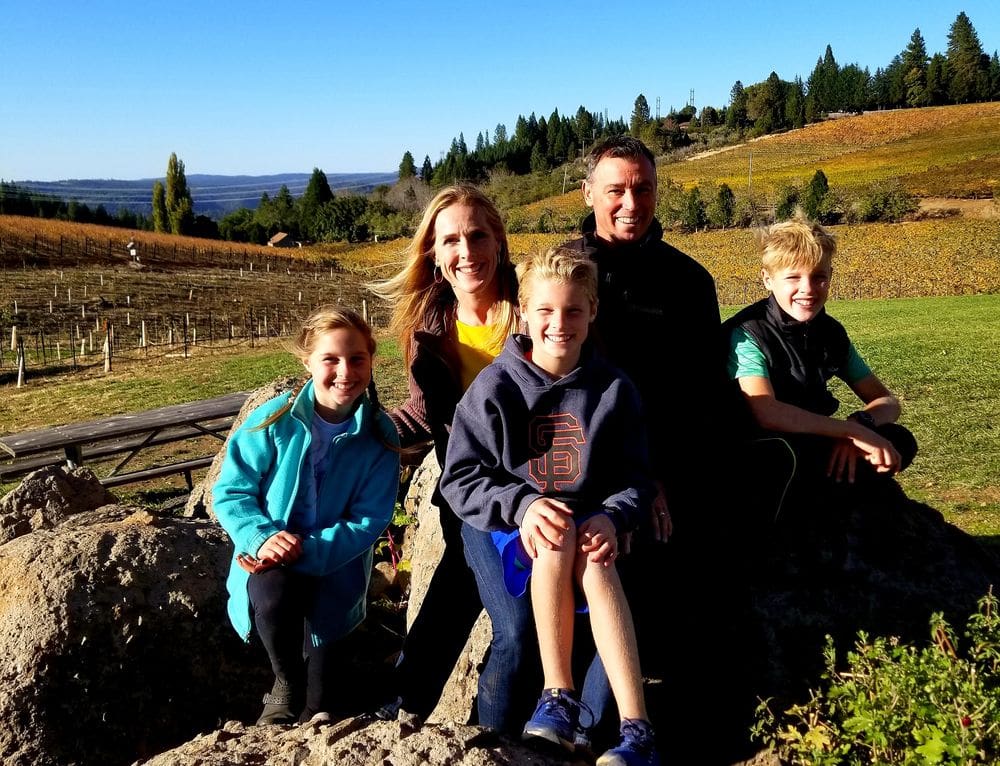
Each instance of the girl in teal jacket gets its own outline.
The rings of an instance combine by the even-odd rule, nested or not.
[[[354,629],[364,619],[373,545],[390,523],[399,485],[399,454],[395,427],[379,406],[372,377],[372,359],[376,344],[370,327],[356,312],[337,307],[323,307],[307,319],[294,346],[310,377],[298,390],[278,396],[257,408],[230,439],[219,479],[213,489],[213,510],[234,543],[234,557],[227,583],[229,616],[236,631],[247,641],[255,630],[267,651],[276,679],[257,724],[329,719],[323,679],[329,645]]]

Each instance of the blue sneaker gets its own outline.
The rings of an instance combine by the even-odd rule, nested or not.
[[[525,725],[522,734],[522,740],[541,739],[561,747],[570,752],[574,751],[574,736],[577,731],[580,713],[580,702],[572,696],[568,689],[553,688],[544,690],[533,715]]]
[[[647,721],[639,719],[623,719],[620,729],[621,741],[618,746],[607,751],[597,759],[596,766],[660,766],[659,756],[656,750],[653,729]]]

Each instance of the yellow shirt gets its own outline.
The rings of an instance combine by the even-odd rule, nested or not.
[[[503,344],[497,344],[492,341],[492,336],[495,329],[494,325],[471,326],[456,320],[457,336],[457,350],[460,363],[460,372],[463,391],[467,389],[478,373],[492,361],[501,352]]]

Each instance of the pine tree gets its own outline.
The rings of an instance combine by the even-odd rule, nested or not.
[[[420,173],[420,180],[428,184],[431,182],[433,175],[433,167],[428,155],[425,156]]]
[[[733,129],[742,129],[747,123],[747,96],[743,84],[738,79],[731,89],[730,100],[730,104],[726,114],[726,126]]]
[[[318,239],[316,228],[317,217],[322,206],[333,199],[334,195],[324,172],[318,168],[314,168],[311,177],[303,194],[298,201],[299,209],[299,229],[301,235],[309,239]]]
[[[407,150],[403,156],[399,166],[398,180],[402,181],[416,176],[417,173],[413,156],[410,151]],[[480,133],[480,142],[482,138]]]
[[[918,27],[912,34],[909,44],[902,54],[903,77],[906,88],[906,99],[907,105],[915,107],[928,105],[929,101],[927,90],[927,69],[929,60],[924,40]]]
[[[814,220],[820,220],[825,212],[824,202],[829,191],[829,185],[828,180],[822,170],[817,170],[810,182],[802,199],[802,206],[804,211],[808,217]]]
[[[634,137],[641,137],[646,127],[650,120],[650,111],[648,103],[644,95],[640,93],[635,100],[633,112],[630,121],[630,134]]]
[[[979,38],[968,17],[964,12],[960,12],[950,29],[948,36],[947,61],[950,79],[949,86],[949,96],[953,103],[967,103],[988,98],[988,75],[983,63],[983,51]]]

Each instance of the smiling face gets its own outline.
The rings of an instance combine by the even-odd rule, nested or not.
[[[317,334],[313,348],[303,363],[313,379],[316,411],[326,421],[335,423],[344,421],[353,411],[355,403],[367,388],[372,376],[372,358],[366,338],[358,330],[351,328],[340,328]]]
[[[531,361],[550,374],[557,377],[564,376],[578,365],[582,346],[588,335],[590,322],[596,317],[596,307],[581,284],[528,276],[532,281],[526,302],[521,305],[522,317],[527,324],[532,343]]]
[[[820,265],[812,268],[804,265],[793,265],[788,267],[772,270],[762,269],[762,276],[765,287],[773,293],[778,304],[783,311],[798,321],[807,322],[816,317],[827,301],[832,273],[832,267],[828,265]]]
[[[582,183],[585,203],[594,209],[597,236],[610,243],[635,241],[645,235],[654,217],[656,200],[656,178],[655,169],[645,157],[635,159],[629,158],[603,157],[594,168],[590,177]]]
[[[474,296],[492,301],[496,299],[498,285],[496,281],[498,254],[500,245],[483,210],[476,206],[465,204],[455,204],[441,210],[435,219],[433,254],[435,265],[440,268],[443,278],[450,284],[460,303],[469,296]]]

